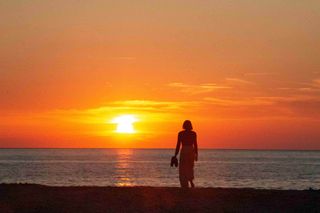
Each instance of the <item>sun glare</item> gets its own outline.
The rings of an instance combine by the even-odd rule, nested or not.
[[[137,121],[136,117],[132,115],[121,115],[123,116],[119,116],[113,119],[113,123],[116,123],[117,125],[116,132],[119,133],[124,133],[131,134],[136,132],[134,128],[133,123]]]

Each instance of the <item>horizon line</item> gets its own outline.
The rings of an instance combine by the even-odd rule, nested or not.
[[[158,149],[159,150],[175,150],[175,147],[169,148],[149,148],[121,147],[110,148],[102,147],[0,147],[0,150],[7,149],[127,149],[146,150],[154,150]],[[224,151],[222,150],[229,151],[320,151],[320,149],[265,149],[245,148],[197,148],[200,150],[219,150]]]

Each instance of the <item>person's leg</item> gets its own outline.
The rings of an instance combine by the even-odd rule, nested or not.
[[[186,179],[182,177],[180,177],[179,180],[180,180],[180,184],[182,188],[188,188],[188,183],[187,179]]]
[[[180,157],[179,172],[179,176],[180,184],[182,188],[188,188],[188,180],[186,176],[186,163],[184,159],[183,160],[183,155],[181,151]]]
[[[191,188],[194,188],[195,186],[192,180],[190,182]]]

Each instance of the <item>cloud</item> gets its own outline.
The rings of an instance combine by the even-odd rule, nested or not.
[[[117,101],[109,103],[110,107],[114,108],[115,109],[126,109],[131,110],[146,111],[161,112],[165,112],[179,110],[187,108],[185,107],[190,107],[198,105],[198,103],[194,101],[163,101],[143,100],[127,100],[123,101]]]
[[[268,96],[264,97],[253,97],[238,99],[225,99],[208,97],[204,99],[204,100],[223,105],[273,105],[279,103],[305,102],[313,101],[317,102],[320,101],[320,97],[310,96]]]
[[[227,114],[231,114],[237,111],[239,115],[248,116],[254,115],[257,116],[270,118],[273,117],[301,117],[299,118],[307,117],[315,119],[320,119],[320,97],[316,96],[298,95],[294,96],[279,96],[259,97],[226,99],[209,97],[205,98],[204,101],[213,106],[225,110],[224,113]]]
[[[274,104],[274,101],[271,99],[259,97],[252,98],[234,99],[228,99],[216,98],[207,97],[207,98],[203,99],[211,104],[219,106],[231,107],[240,106],[247,106],[272,105]]]
[[[226,78],[225,80],[228,82],[239,84],[248,84],[252,85],[256,83],[254,83],[243,79],[237,78]]]
[[[319,88],[307,87],[301,87],[303,88],[298,88],[299,91],[306,92],[315,92],[320,91]]]
[[[316,88],[320,88],[320,79],[314,79],[313,82],[313,86],[318,87]]]
[[[123,101],[113,101],[105,103],[102,106],[84,109],[60,109],[49,111],[44,113],[40,113],[42,119],[56,119],[67,122],[86,123],[103,123],[107,120],[109,120],[118,115],[125,114],[136,114],[140,116],[146,117],[147,116],[151,117],[155,120],[160,120],[172,118],[179,116],[183,113],[189,113],[195,108],[199,106],[199,102],[175,101],[164,101],[142,100],[125,100]]]
[[[265,76],[276,75],[276,73],[264,72],[249,72],[242,74],[245,76]]]
[[[187,84],[179,82],[173,82],[168,84],[169,87],[178,88],[181,92],[186,93],[192,94],[192,95],[204,93],[209,93],[217,90],[224,89],[229,89],[233,88],[229,86],[224,86],[218,85],[214,83],[210,83],[192,84]]]
[[[310,92],[317,91],[319,90],[313,87],[279,87],[281,88],[277,88],[277,90],[284,91],[290,91],[297,92],[295,91],[306,92]]]
[[[133,115],[140,121],[135,124],[139,130],[143,137],[148,137],[153,134],[158,134],[162,131],[167,133],[172,130],[165,129],[170,125],[179,123],[188,115],[196,116],[195,112],[200,104],[199,102],[177,101],[165,101],[143,100],[125,100],[123,101],[112,101],[104,103],[102,106],[80,109],[75,108],[69,109],[56,109],[44,111],[36,111],[28,113],[14,114],[9,113],[1,115],[3,122],[0,129],[0,135],[7,134],[8,129],[13,131],[17,127],[33,132],[35,130],[40,134],[48,135],[50,130],[50,134],[54,134],[58,132],[60,136],[64,136],[71,137],[75,135],[88,137],[103,136],[110,136],[114,135],[115,125],[112,121],[114,118],[123,115]]]

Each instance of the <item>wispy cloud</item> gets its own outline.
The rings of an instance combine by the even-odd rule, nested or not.
[[[320,88],[320,79],[314,79],[313,82],[313,86],[318,87],[316,88]]]
[[[250,106],[273,105],[274,103],[275,102],[271,99],[273,98],[268,98],[256,97],[252,98],[234,99],[226,99],[218,98],[206,97],[208,98],[204,98],[204,100],[211,104],[219,106],[231,107],[240,106]]]
[[[233,105],[231,106],[238,105],[273,105],[279,103],[303,102],[313,101],[317,102],[320,101],[320,97],[310,96],[290,96],[286,97],[282,96],[268,96],[264,97],[253,97],[238,99],[225,99],[208,97],[204,99],[204,100],[223,105]]]
[[[123,109],[141,111],[166,112],[167,112],[184,109],[187,107],[193,107],[198,105],[198,102],[194,101],[163,101],[143,100],[127,100],[123,101],[120,101],[110,102],[108,106],[114,109]]]
[[[126,100],[122,101],[113,101],[105,103],[101,106],[83,109],[58,109],[45,112],[38,113],[35,117],[36,117],[42,120],[58,120],[62,122],[80,123],[95,124],[104,123],[109,120],[118,115],[125,114],[135,114],[141,117],[148,117],[153,119],[154,121],[172,118],[179,116],[184,113],[189,113],[195,108],[199,106],[200,102],[174,101],[164,101],[142,100]]]
[[[209,83],[193,84],[189,84],[178,82],[173,82],[168,84],[169,87],[177,88],[178,89],[182,92],[192,94],[197,94],[213,92],[214,91],[224,89],[230,89],[233,87],[220,85],[213,83]]]
[[[225,80],[230,83],[231,81],[231,83],[242,84],[248,84],[252,85],[256,83],[242,79],[238,78],[226,78]]]
[[[294,96],[276,96],[262,97],[240,98],[233,98],[228,99],[208,97],[203,100],[214,107],[225,109],[224,113],[227,114],[229,113],[233,115],[236,110],[240,115],[240,117],[254,114],[261,117],[265,117],[269,118],[276,117],[311,117],[314,119],[320,119],[320,97],[315,96],[301,95]]]
[[[297,93],[295,92],[300,92],[301,95],[301,92],[306,92],[306,94],[310,92],[320,92],[320,79],[318,78],[315,79],[312,79],[308,81],[298,82],[287,82],[285,83],[286,85],[282,87],[278,87],[277,90],[288,91],[292,92],[292,94]]]
[[[141,124],[140,129],[146,134],[148,134],[158,126],[160,126],[164,123],[180,122],[187,114],[194,114],[194,110],[199,106],[199,102],[177,101],[165,101],[143,100],[125,100],[123,101],[113,101],[107,102],[100,106],[82,109],[73,108],[69,109],[56,109],[45,111],[34,112],[18,114],[3,114],[2,118],[6,128],[13,126],[22,126],[26,129],[33,129],[35,128],[44,132],[46,129],[50,129],[54,132],[57,131],[62,134],[69,135],[75,134],[78,135],[112,135],[116,126],[112,121],[115,117],[126,114],[131,114],[137,117]]]
[[[316,86],[312,86],[308,85],[310,86],[298,87],[282,87],[276,89],[278,90],[283,91],[298,92],[296,91],[301,92],[315,92],[320,91],[320,88],[314,87]]]
[[[276,73],[264,72],[249,72],[242,74],[245,76],[267,76],[276,75]]]

